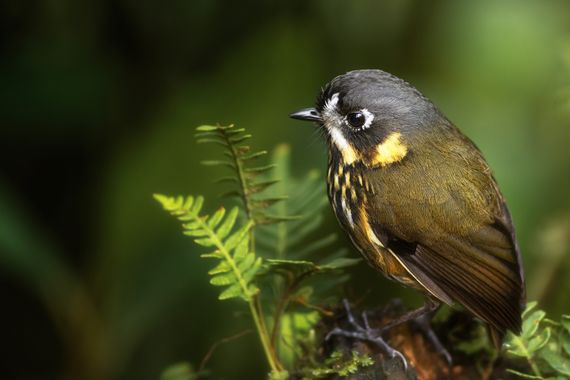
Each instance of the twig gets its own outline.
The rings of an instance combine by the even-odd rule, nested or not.
[[[317,311],[323,315],[328,317],[332,317],[335,313],[331,310],[309,303],[303,299],[299,297],[294,297],[290,300],[301,305],[307,308],[312,309]]]
[[[202,372],[205,366],[219,345],[227,343],[240,338],[253,332],[253,330],[249,329],[246,330],[231,336],[221,339],[213,344],[202,360],[198,369],[198,372]]]

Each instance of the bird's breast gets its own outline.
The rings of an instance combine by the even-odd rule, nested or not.
[[[368,199],[375,191],[371,184],[366,178],[361,171],[352,165],[344,165],[341,163],[331,163],[328,170],[327,177],[328,196],[336,216],[343,228],[348,232],[353,231],[356,226],[355,221],[358,217],[359,211],[368,203]]]
[[[374,201],[377,190],[369,179],[369,174],[365,168],[360,168],[356,165],[344,165],[340,162],[330,160],[327,178],[328,197],[334,212],[340,224],[358,250],[372,267],[382,272],[390,278],[407,285],[414,285],[413,280],[405,269],[387,248],[388,236],[382,232],[381,225],[371,213],[374,208],[370,203]]]

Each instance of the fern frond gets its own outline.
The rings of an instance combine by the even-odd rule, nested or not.
[[[283,197],[273,197],[269,198],[259,195],[278,181],[259,180],[260,176],[272,170],[276,165],[253,165],[253,162],[266,155],[268,151],[253,151],[245,142],[252,137],[244,128],[237,128],[233,125],[225,126],[217,126],[205,125],[197,128],[196,138],[198,143],[213,143],[224,147],[223,159],[202,161],[203,165],[214,166],[222,166],[230,169],[235,172],[235,177],[223,177],[222,182],[230,182],[237,186],[232,190],[227,192],[222,196],[237,196],[242,200],[247,217],[256,224],[267,224],[280,222],[283,218],[276,218],[266,213],[266,209],[275,203],[283,201]]]
[[[262,266],[262,259],[256,256],[249,248],[249,237],[248,233],[252,226],[251,221],[239,228],[235,226],[238,213],[237,206],[227,212],[224,208],[220,208],[211,216],[200,214],[203,203],[203,197],[171,197],[155,193],[154,198],[160,203],[165,210],[183,222],[183,233],[193,238],[196,244],[209,248],[214,248],[214,251],[201,255],[201,257],[215,259],[219,261],[217,265],[209,271],[211,285],[225,287],[219,296],[220,300],[239,297],[249,302],[259,291],[252,281]]]
[[[288,198],[270,207],[267,212],[272,214],[275,219],[287,222],[259,227],[256,233],[256,240],[262,252],[278,260],[291,259],[305,261],[318,254],[320,257],[324,257],[326,262],[345,255],[346,251],[333,248],[337,238],[336,234],[330,234],[315,238],[316,233],[321,226],[324,219],[324,210],[328,205],[325,190],[324,180],[316,170],[311,171],[302,179],[292,177],[290,170],[290,148],[286,145],[279,145],[272,156],[272,162],[277,168],[265,180],[270,182],[280,180],[272,188],[267,191],[267,196],[271,198],[280,194],[289,194]],[[323,256],[323,250],[329,253]]]
[[[339,257],[322,264],[317,264],[313,262],[304,260],[269,259],[267,259],[264,265],[264,271],[273,272],[282,272],[287,274],[292,273],[297,277],[307,277],[317,274],[321,274],[338,271],[354,265],[360,262],[360,259],[356,258]]]

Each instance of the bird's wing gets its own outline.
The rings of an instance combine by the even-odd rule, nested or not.
[[[374,219],[373,228],[386,237],[388,247],[402,265],[433,295],[445,302],[451,298],[502,333],[507,329],[517,332],[521,329],[521,311],[524,301],[524,282],[519,254],[509,213],[487,165],[475,150],[474,157],[462,156],[463,161],[450,156],[436,171],[421,165],[429,165],[429,160],[423,163],[403,162],[393,173],[397,178],[391,175],[389,170],[376,177],[377,191],[370,206]],[[398,194],[388,194],[394,183],[400,183]],[[436,288],[431,288],[430,284],[436,284]]]

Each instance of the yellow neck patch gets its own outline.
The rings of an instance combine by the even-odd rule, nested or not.
[[[352,164],[359,159],[359,156],[355,150],[352,146],[344,147],[341,151],[341,153],[344,163],[348,165]]]
[[[371,166],[385,166],[402,160],[407,155],[408,151],[407,147],[401,142],[401,133],[397,132],[393,132],[381,143],[377,145],[371,157],[371,161],[370,162]]]

